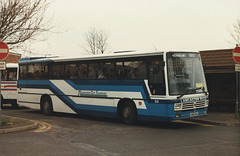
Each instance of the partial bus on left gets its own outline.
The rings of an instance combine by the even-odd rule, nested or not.
[[[18,64],[16,63],[7,63],[6,66],[6,70],[2,70],[1,73],[1,106],[1,108],[3,104],[11,104],[14,108],[18,106],[17,101],[18,94],[17,93],[17,74]]]

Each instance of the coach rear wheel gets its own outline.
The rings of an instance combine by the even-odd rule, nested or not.
[[[128,124],[132,124],[136,122],[137,118],[137,113],[136,109],[132,103],[126,103],[123,107],[121,113],[121,117],[124,123]]]
[[[3,97],[1,95],[1,103],[0,108],[2,108],[3,104]]]
[[[48,97],[44,97],[41,103],[41,110],[43,114],[48,115],[52,115],[53,111],[52,102],[50,98]]]
[[[17,102],[13,101],[15,102],[12,102],[12,108],[14,109],[18,108],[19,104],[18,106]]]

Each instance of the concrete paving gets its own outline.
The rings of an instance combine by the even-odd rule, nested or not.
[[[8,124],[4,125],[0,125],[0,134],[7,133],[17,132],[22,131],[30,130],[38,128],[38,123],[32,120],[24,119],[25,118],[14,117],[10,116],[2,115],[2,118],[6,119],[10,122]]]
[[[207,116],[206,116],[190,119],[198,122],[202,122],[211,123],[216,125],[229,126],[236,126],[240,125],[240,118],[236,119],[235,116],[236,116],[235,113],[218,112],[209,112]]]
[[[213,112],[212,112],[209,112],[207,116],[190,119],[187,119],[196,122],[206,123],[210,124],[226,126],[239,126],[240,124],[240,119],[236,119],[234,113]],[[7,116],[3,115],[2,118],[4,118],[10,121],[11,121],[9,125],[0,125],[0,134],[7,133],[22,131],[36,129],[40,126],[39,125],[36,121],[32,120],[25,119],[23,118]]]

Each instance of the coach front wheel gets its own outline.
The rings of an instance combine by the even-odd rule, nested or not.
[[[137,118],[137,111],[134,105],[135,104],[133,104],[129,102],[127,102],[123,107],[121,113],[121,117],[124,123],[129,124],[134,124],[136,122]]]
[[[41,110],[43,114],[48,115],[52,115],[53,111],[52,102],[50,98],[51,97],[44,97],[41,102]]]

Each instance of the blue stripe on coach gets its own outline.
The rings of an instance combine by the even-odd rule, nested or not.
[[[137,80],[137,82],[134,82],[130,80],[128,81],[124,81],[124,83],[120,83],[123,81],[113,80],[112,81],[114,82],[106,82],[112,80],[99,80],[97,83],[97,80],[93,80],[77,81],[66,80],[67,83],[77,90],[89,90],[110,91],[124,91],[141,92],[143,98],[147,98],[148,96],[147,89],[143,80]],[[95,106],[83,104],[77,104],[67,96],[61,96],[65,94],[56,86],[48,80],[36,80],[38,81],[32,80],[19,80],[18,83],[18,88],[31,88],[48,89],[52,91],[59,99],[65,103],[73,110],[77,113],[82,113],[87,114],[86,112],[84,113],[84,111],[92,111],[111,112],[116,112],[116,110],[114,107],[102,106]],[[147,114],[146,113],[146,112],[141,111],[141,113]],[[93,81],[94,82],[89,82],[89,81]]]

